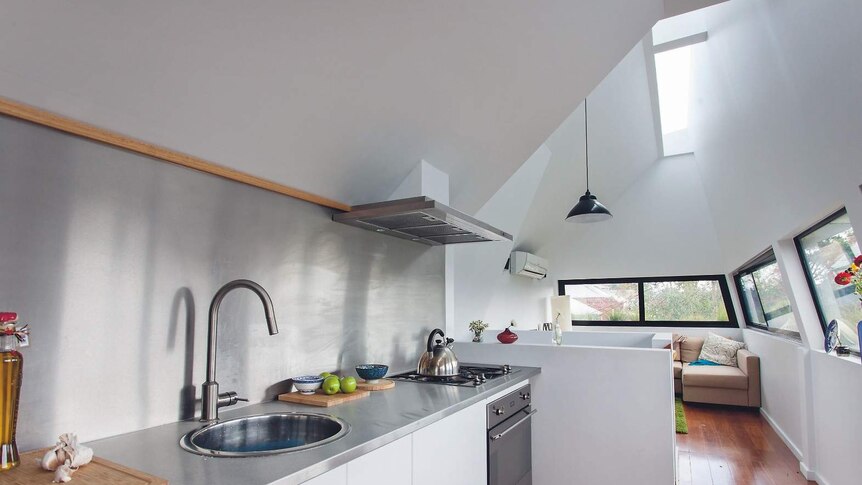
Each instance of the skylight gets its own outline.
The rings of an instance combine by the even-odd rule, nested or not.
[[[660,105],[661,126],[663,135],[683,130],[688,128],[691,60],[691,45],[655,54],[655,58],[658,90]]]
[[[691,84],[693,64],[702,44],[708,37],[704,29],[705,23],[700,15],[688,14],[663,20],[655,25],[650,36],[654,58],[655,78],[651,81],[657,120],[660,128],[663,156],[670,156],[693,152],[688,130],[691,106],[692,88]]]

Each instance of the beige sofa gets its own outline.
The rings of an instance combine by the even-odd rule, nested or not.
[[[674,342],[680,341],[674,345],[675,357],[673,368],[674,376],[674,388],[676,393],[681,393],[684,401],[755,407],[760,407],[761,403],[759,357],[747,350],[741,348],[737,353],[738,367],[722,366],[690,366],[689,363],[698,360],[705,338],[699,337],[684,337],[674,336]]]

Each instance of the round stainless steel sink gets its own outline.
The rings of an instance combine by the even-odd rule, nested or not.
[[[345,436],[350,430],[349,424],[342,419],[323,414],[290,412],[247,416],[224,421],[195,430],[184,435],[180,441],[180,446],[187,451],[206,456],[229,457],[239,457],[258,456],[298,451],[330,443]]]

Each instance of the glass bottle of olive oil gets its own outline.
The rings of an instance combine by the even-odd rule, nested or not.
[[[23,357],[18,350],[18,338],[13,334],[4,333],[5,328],[11,327],[13,333],[15,328],[14,323],[0,326],[0,472],[12,469],[19,464],[19,456],[15,440],[15,436],[23,366]]]

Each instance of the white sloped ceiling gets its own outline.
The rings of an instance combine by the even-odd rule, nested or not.
[[[0,95],[354,205],[386,197],[422,158],[451,175],[453,206],[474,213],[546,139],[663,14],[663,0],[465,0],[444,2],[391,0],[311,1],[154,0],[142,2],[11,0],[0,3]]]

